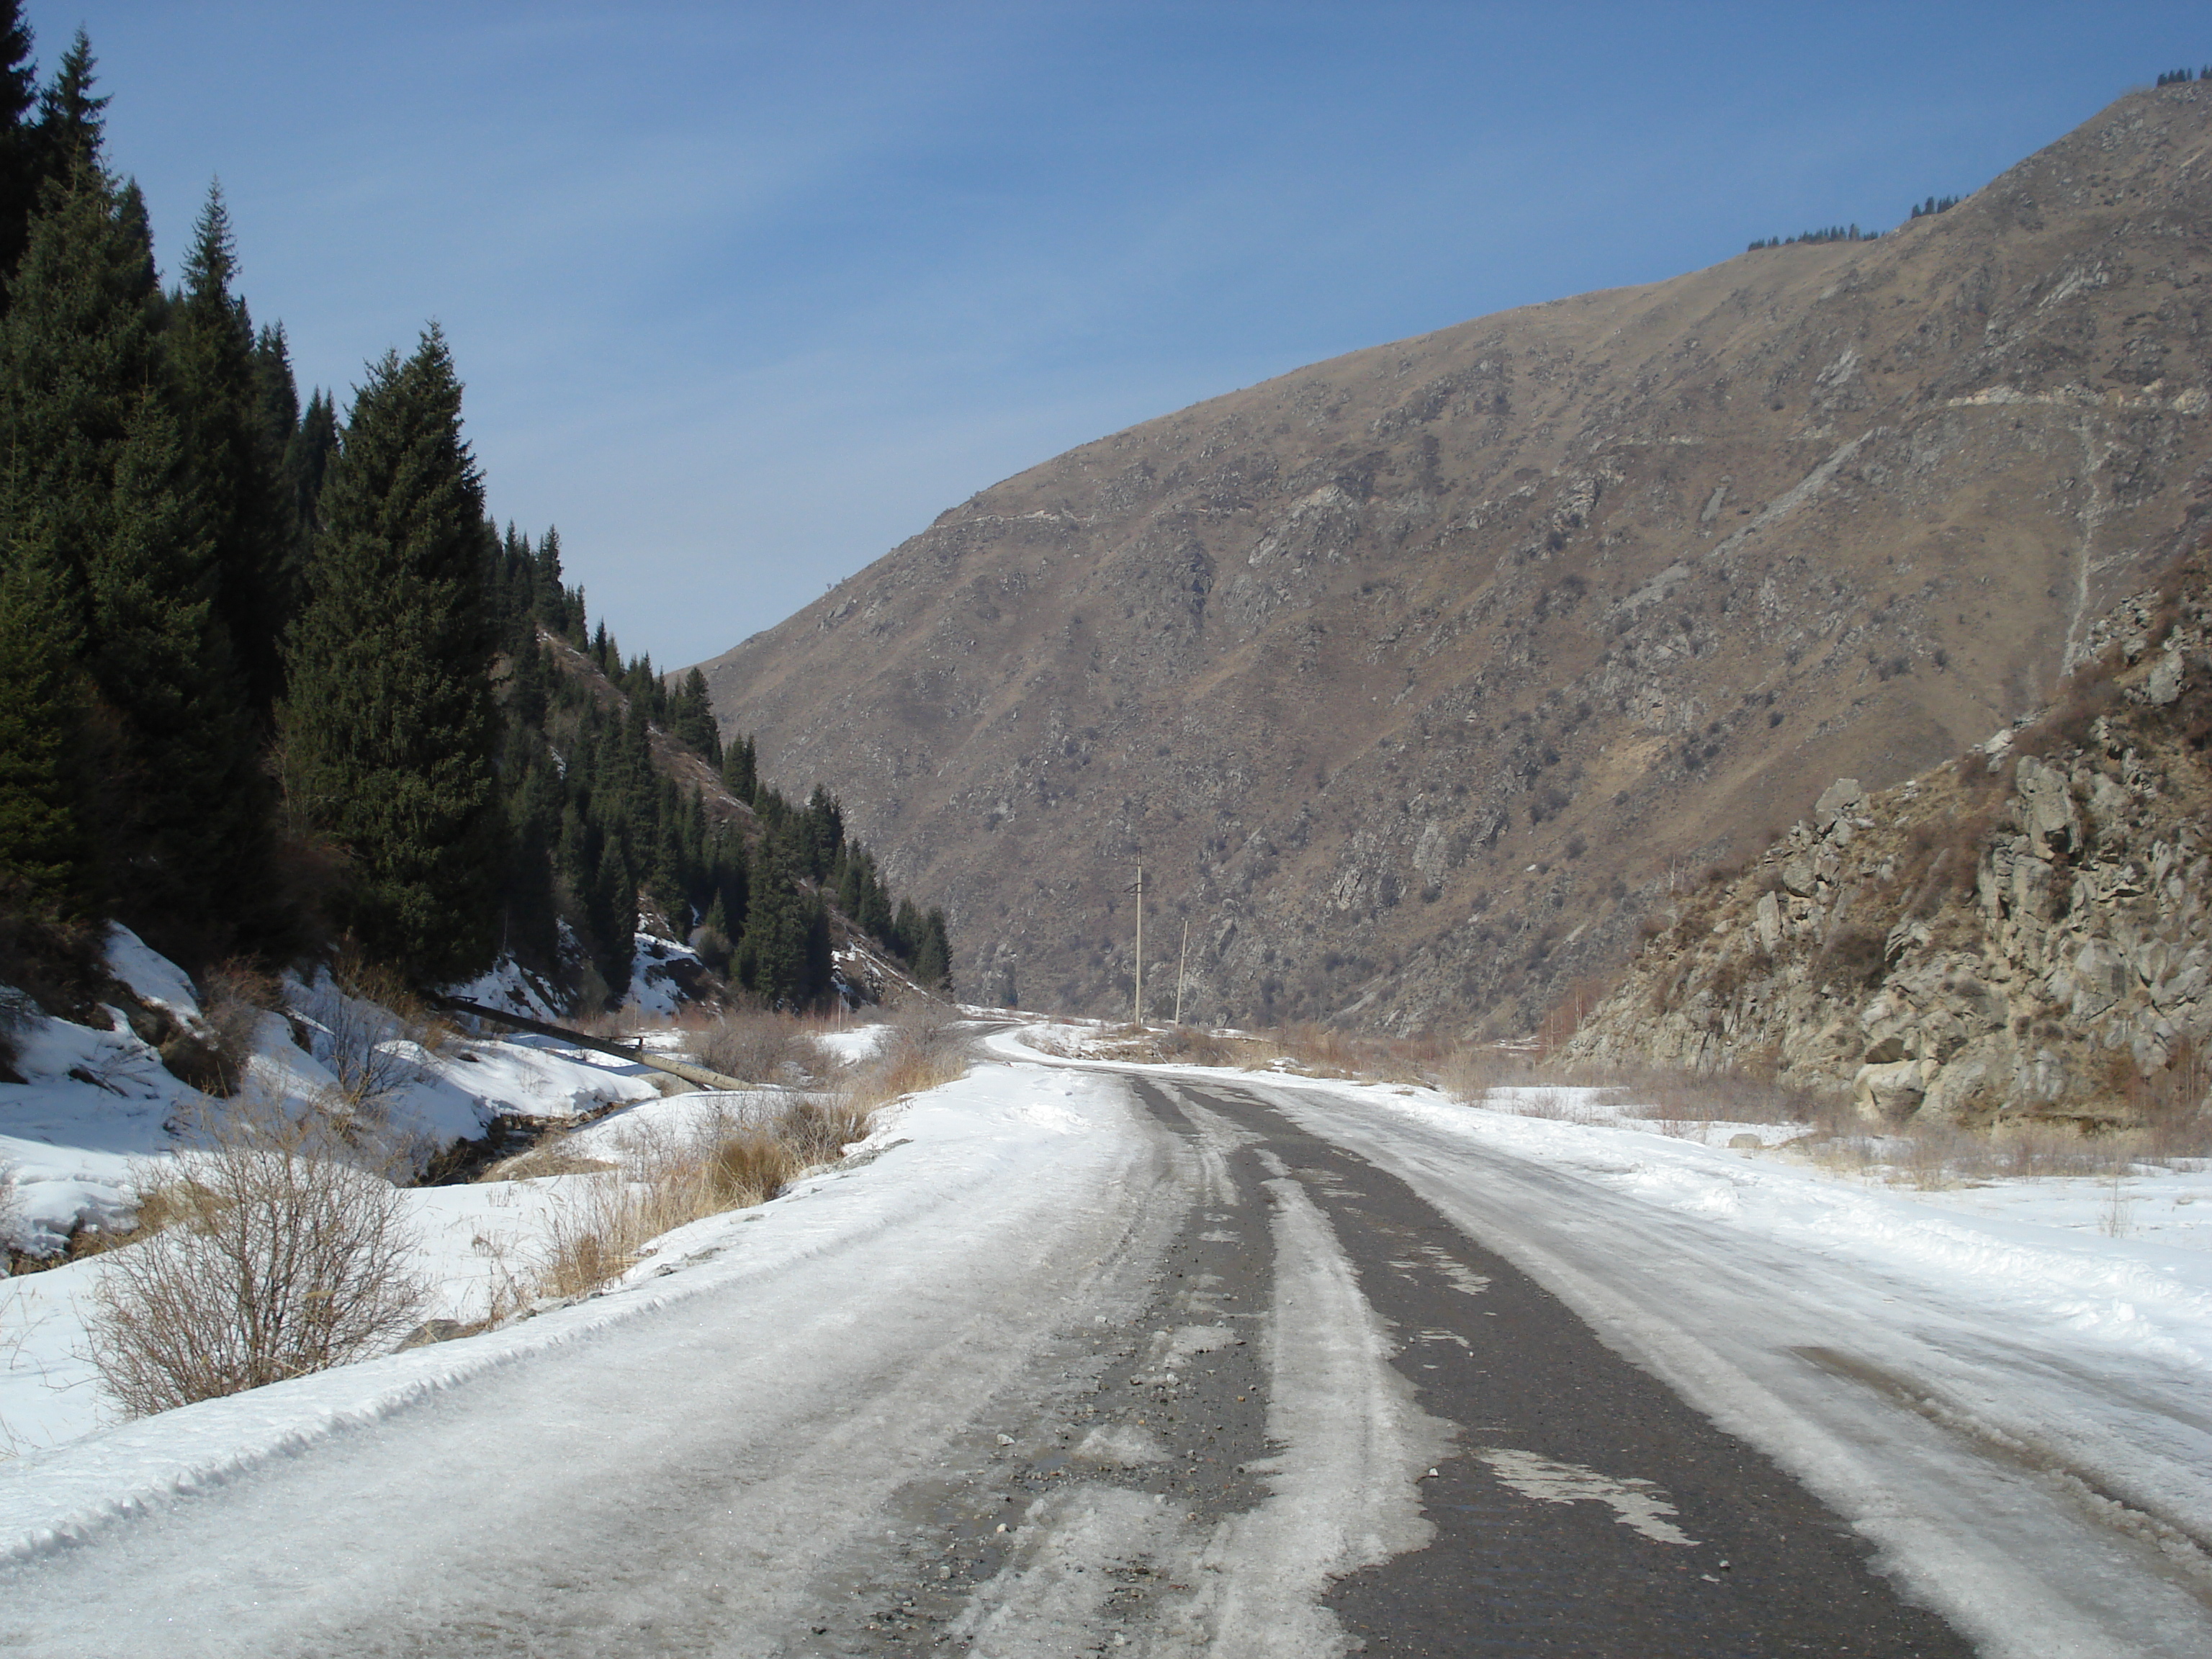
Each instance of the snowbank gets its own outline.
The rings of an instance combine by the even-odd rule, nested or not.
[[[0,1465],[0,1559],[35,1556],[80,1540],[107,1522],[207,1486],[271,1457],[298,1455],[349,1426],[387,1419],[536,1353],[581,1343],[623,1322],[677,1302],[773,1280],[798,1264],[898,1226],[915,1230],[914,1273],[936,1273],[930,1238],[966,1239],[977,1216],[1018,1190],[1040,1195],[1030,1201],[1073,1204],[1125,1152],[1130,1139],[1127,1102],[1111,1082],[1024,1068],[992,1068],[881,1113],[878,1133],[837,1168],[808,1177],[770,1205],[706,1218],[663,1237],[631,1272],[604,1292],[471,1339],[422,1347],[86,1434],[66,1446],[25,1445],[15,1462]],[[411,1193],[444,1217],[434,1243],[458,1285],[497,1254],[476,1244],[502,1228],[519,1237],[533,1199],[503,1184]],[[97,1263],[81,1263],[15,1285],[68,1286]],[[645,1108],[647,1119],[707,1097],[689,1097]],[[43,1311],[57,1328],[65,1318],[56,1297]]]

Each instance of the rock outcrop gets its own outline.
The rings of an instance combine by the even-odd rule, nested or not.
[[[2202,553],[2174,574],[2167,594],[2144,594],[2122,606],[2092,640],[2103,649],[2043,720],[1898,787],[1870,793],[1843,780],[1747,871],[1691,894],[1572,1039],[1569,1053],[1588,1061],[1746,1067],[1851,1095],[1867,1118],[1980,1125],[2019,1115],[2108,1122],[2139,1119],[2163,1097],[2190,1108],[2202,1101],[2212,1041],[2212,603]]]

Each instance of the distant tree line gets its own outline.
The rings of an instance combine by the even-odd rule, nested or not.
[[[1878,239],[1880,232],[1863,231],[1856,223],[1803,232],[1791,237],[1754,240],[1747,245],[1747,252],[1788,246],[1862,241]]]
[[[0,941],[116,918],[189,966],[243,952],[277,960],[342,934],[426,983],[466,978],[507,948],[550,966],[568,926],[611,995],[627,987],[641,895],[772,1000],[810,1002],[830,987],[828,899],[887,940],[925,981],[945,977],[944,918],[896,905],[826,793],[796,810],[760,784],[753,743],[723,744],[696,671],[673,689],[586,622],[583,591],[563,585],[556,533],[536,546],[487,519],[482,477],[460,428],[462,386],[439,330],[370,365],[345,415],[319,389],[301,408],[282,326],[256,327],[236,288],[236,251],[220,189],[210,189],[174,288],[162,285],[141,192],[108,167],[93,55],[82,31],[42,85],[18,0],[0,1]],[[653,768],[653,730],[714,766],[758,817],[753,837]],[[555,670],[539,629],[591,655],[614,690]]]
[[[2179,68],[2161,73],[2157,76],[2156,85],[2160,88],[2175,84],[2186,84],[2199,80],[2212,80],[2212,66],[2207,66],[2200,71],[2193,71],[2187,68]]]
[[[1958,204],[1961,198],[1956,196],[1935,197],[1931,195],[1923,203],[1913,205],[1909,218],[1916,220],[1947,212]]]

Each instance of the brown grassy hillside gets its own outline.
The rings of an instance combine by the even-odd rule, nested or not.
[[[2212,86],[2134,93],[1950,211],[1869,243],[1764,249],[1661,284],[1559,300],[1332,361],[1082,447],[979,495],[792,618],[705,665],[725,729],[757,731],[772,776],[833,781],[896,881],[947,906],[965,990],[1098,1012],[1127,1006],[1132,865],[1147,866],[1149,979],[1169,985],[1187,917],[1197,1018],[1336,1018],[1394,1028],[1526,1028],[1571,980],[1622,959],[1644,913],[1692,870],[1798,817],[1838,775],[1881,788],[1920,771],[2046,701],[2094,618],[2167,555],[2193,511],[2185,488],[2209,459]]]

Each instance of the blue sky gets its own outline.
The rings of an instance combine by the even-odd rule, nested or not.
[[[561,526],[568,568],[625,646],[670,666],[711,655],[780,619],[977,489],[1085,440],[1314,361],[1530,301],[1660,278],[1728,258],[1752,238],[1834,222],[1892,225],[1925,195],[1966,192],[2166,67],[2212,63],[2212,12],[2197,4],[1492,5],[1435,3],[620,4],[31,3],[42,69],[84,25],[110,96],[109,156],[147,191],[164,270],[172,273],[210,178],[222,178],[256,319],[285,322],[301,380],[349,394],[366,361],[441,321],[469,387],[465,418],[500,520]]]

